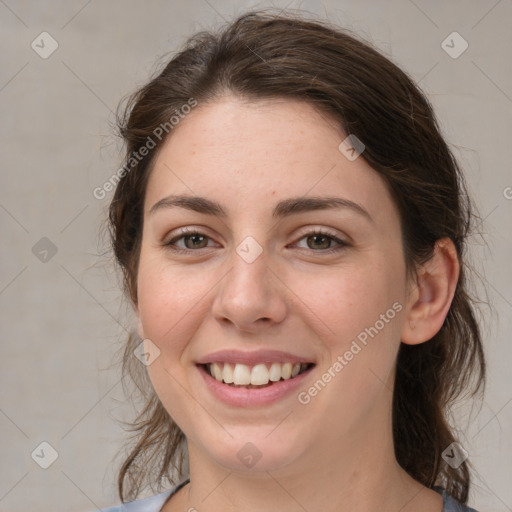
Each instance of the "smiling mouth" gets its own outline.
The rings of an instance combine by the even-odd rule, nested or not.
[[[209,363],[200,365],[206,373],[218,381],[223,383],[232,387],[250,389],[258,389],[270,386],[279,381],[290,380],[308,371],[315,366],[314,363],[297,363],[293,364],[289,362],[283,363],[273,362],[275,363],[262,363],[251,366],[239,363],[234,364],[228,363]]]

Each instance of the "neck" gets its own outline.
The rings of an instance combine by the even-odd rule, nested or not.
[[[269,510],[294,511],[298,510],[331,512],[376,512],[398,511],[405,512],[442,512],[442,497],[413,479],[399,466],[395,459],[391,431],[391,421],[386,429],[381,425],[372,432],[361,432],[356,436],[349,436],[350,443],[340,442],[338,448],[333,450],[333,441],[328,439],[313,451],[305,453],[292,464],[286,467],[265,471],[253,471],[244,473],[227,470],[214,462],[195,446],[189,443],[190,484],[184,488],[182,498],[189,510],[208,510],[212,512],[231,512],[243,510],[247,512],[265,512]]]

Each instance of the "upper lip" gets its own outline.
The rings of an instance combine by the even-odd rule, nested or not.
[[[211,363],[229,363],[234,364],[238,363],[253,366],[260,363],[284,363],[289,362],[294,364],[299,363],[314,363],[313,358],[304,357],[281,351],[272,350],[242,351],[241,350],[223,350],[208,354],[200,358],[196,363],[201,365]]]

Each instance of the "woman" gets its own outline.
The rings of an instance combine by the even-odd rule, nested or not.
[[[466,285],[465,244],[471,213],[461,173],[439,130],[429,102],[405,74],[376,50],[336,27],[294,16],[249,12],[217,34],[199,33],[157,75],[131,98],[119,123],[128,150],[110,210],[112,242],[140,326],[125,348],[125,370],[135,378],[141,370],[151,381],[135,380],[147,401],[134,426],[136,441],[119,474],[119,493],[125,504],[110,511],[268,511],[466,511],[470,480],[467,453],[457,441],[447,417],[452,402],[474,381],[473,394],[484,388],[485,366],[479,331]],[[179,485],[145,500],[135,500],[146,485],[175,484]]]

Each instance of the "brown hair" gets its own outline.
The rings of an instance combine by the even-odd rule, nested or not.
[[[450,310],[440,331],[428,342],[413,346],[401,344],[397,360],[393,402],[393,431],[396,460],[411,476],[429,488],[439,485],[461,502],[467,503],[470,477],[467,460],[455,469],[444,462],[440,454],[456,439],[448,418],[451,404],[467,390],[474,396],[485,384],[485,361],[473,304],[467,290],[465,244],[473,217],[462,174],[441,133],[429,101],[406,74],[369,44],[350,33],[326,22],[288,14],[275,14],[260,11],[244,14],[217,33],[201,32],[190,38],[183,49],[172,58],[158,75],[130,97],[118,119],[120,133],[126,143],[126,163],[146,144],[192,97],[200,106],[228,93],[252,100],[277,97],[306,101],[328,116],[347,134],[355,135],[366,146],[362,156],[385,179],[400,212],[405,259],[410,273],[431,257],[435,243],[439,238],[448,237],[454,242],[461,265],[461,273]],[[138,340],[133,335],[125,347],[123,370],[135,380],[145,399],[145,405],[133,425],[136,441],[120,471],[118,483],[121,499],[134,499],[146,484],[174,483],[171,473],[176,467],[181,477],[184,434],[171,419],[151,387],[142,366],[134,358],[133,351]],[[116,258],[123,272],[126,291],[133,302],[137,302],[136,280],[143,222],[143,205],[147,181],[155,155],[164,141],[164,136],[144,158],[133,162],[117,186],[109,211],[111,239]]]

